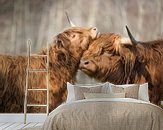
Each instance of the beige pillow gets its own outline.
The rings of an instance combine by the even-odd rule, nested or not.
[[[139,89],[139,85],[138,84],[134,84],[127,86],[128,85],[125,86],[124,84],[122,88],[121,85],[111,85],[112,91],[114,93],[125,93],[125,97],[128,98],[133,98],[138,99]]]
[[[67,89],[68,93],[66,103],[67,103],[77,100],[84,99],[84,94],[82,93],[87,92],[103,92],[107,91],[105,92],[110,92],[109,82],[96,84],[76,84],[74,85],[68,82],[67,83]],[[103,89],[103,88],[107,88],[108,89]]]
[[[78,100],[85,99],[84,94],[85,93],[100,93],[102,88],[102,84],[101,86],[91,87],[87,88],[89,87],[74,87],[75,96],[75,100]]]
[[[84,97],[87,99],[98,98],[125,98],[125,93],[107,93],[109,94],[103,93],[84,93]]]

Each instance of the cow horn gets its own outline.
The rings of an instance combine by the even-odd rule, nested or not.
[[[131,33],[128,27],[127,26],[126,24],[126,29],[129,37],[131,41],[133,44],[137,44],[137,42]]]
[[[69,17],[67,11],[65,12],[66,14],[66,16],[69,23],[71,27],[75,27],[75,23],[74,25],[73,23]]]

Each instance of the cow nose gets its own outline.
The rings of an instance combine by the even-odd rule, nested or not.
[[[57,38],[57,43],[60,44],[62,44],[62,40],[58,39]]]
[[[80,63],[81,66],[84,66],[89,64],[89,61],[87,60],[81,60]]]
[[[88,65],[89,63],[89,61],[84,61],[84,65]]]
[[[57,43],[61,43],[62,42],[59,37],[60,36],[57,36],[53,38],[54,42]]]
[[[54,39],[55,43],[59,44],[57,45],[63,44],[63,42],[59,35],[57,35]]]
[[[61,40],[60,35],[59,33],[58,35],[54,37],[54,39],[56,43],[61,41],[60,40],[60,38]]]

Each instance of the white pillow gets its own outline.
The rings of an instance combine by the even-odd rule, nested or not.
[[[139,88],[139,94],[138,99],[148,102],[151,102],[149,100],[148,87],[148,83],[143,83],[145,84],[141,84]]]
[[[108,82],[105,83],[107,84],[103,84],[101,91],[101,93],[112,93],[112,89],[110,83]]]
[[[161,101],[161,105],[163,108],[163,101]]]
[[[141,100],[148,102],[151,102],[149,100],[148,87],[148,83],[143,83],[145,84],[140,84],[138,95],[138,99]],[[117,85],[115,86],[124,88],[133,86],[133,84],[124,84],[122,85]],[[114,83],[113,85],[111,82],[109,86],[114,85]],[[112,91],[112,90],[111,89],[111,91]]]
[[[75,96],[74,89],[74,85],[70,84],[72,83],[67,82],[67,93],[68,91],[66,103],[70,102],[75,101]]]
[[[86,99],[99,98],[125,98],[125,93],[107,93],[109,94],[103,93],[84,93],[84,95]]]
[[[109,82],[104,83],[92,84],[76,84],[74,85],[68,82],[67,83],[67,91],[68,91],[66,103],[70,103],[69,102],[75,101],[75,94],[74,87],[84,87],[88,88],[102,86],[101,91],[101,92],[108,93],[110,92],[110,88],[107,86],[109,86]],[[107,92],[105,92],[106,89]],[[104,86],[104,90],[103,88]]]

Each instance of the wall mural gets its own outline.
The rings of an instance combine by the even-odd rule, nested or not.
[[[139,41],[151,41],[161,39],[163,35],[163,9],[163,1],[159,0],[155,1],[151,0],[122,0],[118,1],[108,0],[93,0],[89,1],[85,0],[39,0],[0,0],[0,7],[0,67],[0,113],[19,112],[23,112],[25,76],[27,61],[26,55],[27,51],[26,41],[30,38],[32,42],[32,53],[46,54],[46,42],[50,43],[50,77],[49,81],[51,86],[50,91],[50,111],[52,110],[66,100],[67,93],[66,88],[66,82],[68,81],[73,83],[75,82],[84,84],[102,82],[108,81],[121,84],[128,83],[135,83],[131,78],[127,83],[127,77],[124,76],[125,81],[115,81],[115,79],[103,79],[103,76],[96,78],[97,74],[92,74],[86,70],[89,64],[85,57],[93,44],[92,40],[99,38],[98,32],[107,33],[113,33],[118,37],[128,37],[128,36],[125,26],[128,25],[132,31],[135,38]],[[130,50],[131,45],[126,49],[125,47],[125,52],[131,51],[128,56],[124,56],[121,48],[117,47],[114,51],[114,48],[107,48],[105,44],[102,44],[104,49],[99,56],[105,52],[115,54],[113,58],[120,58],[119,53],[128,60],[123,59],[127,66],[126,67],[125,73],[131,73],[126,69],[133,67],[130,61],[134,59],[134,64],[136,59],[134,54],[135,49]],[[150,90],[156,92],[151,94],[153,98],[152,102],[156,104],[163,98],[162,93],[157,94],[159,86],[156,81],[151,81],[148,76],[145,76],[146,80],[142,82],[150,81]],[[36,86],[39,84],[44,84],[45,77],[41,74],[37,76],[35,74],[31,76],[30,82]],[[46,98],[44,93],[37,93],[34,97],[31,92],[31,98],[35,103],[46,102],[41,99]],[[32,68],[36,67],[41,68],[45,66],[43,57],[39,59],[32,59]],[[153,59],[160,61],[159,55],[162,55],[162,46],[157,44],[151,45],[157,52],[156,57]],[[66,10],[69,14],[74,23],[79,27],[90,27],[88,28],[71,28],[65,15]],[[106,55],[101,66],[105,68],[110,62],[106,65],[107,58],[113,55]],[[30,108],[29,111],[39,112],[44,110]],[[139,64],[141,64],[144,55],[151,54],[147,52],[140,57]],[[101,51],[94,45],[94,50]],[[88,54],[93,55],[96,51]],[[96,60],[97,66],[100,62]],[[39,80],[32,80],[37,77]],[[82,66],[84,62],[87,66]],[[138,47],[138,48],[143,50],[142,47]],[[82,62],[79,61],[82,57]],[[158,87],[152,87],[156,85]]]

